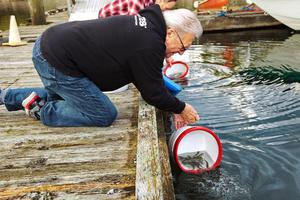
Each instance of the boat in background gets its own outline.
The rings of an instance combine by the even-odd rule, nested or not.
[[[219,9],[223,8],[223,7],[228,5],[229,0],[203,0],[198,3],[198,8],[199,10],[212,9]]]
[[[291,28],[297,31],[300,31],[300,1],[298,0],[252,0],[254,3],[270,15],[282,23]]]

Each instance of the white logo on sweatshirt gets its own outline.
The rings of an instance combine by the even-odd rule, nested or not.
[[[138,26],[142,27],[147,28],[147,22],[146,18],[141,16],[139,14],[134,16],[135,20],[135,25]]]

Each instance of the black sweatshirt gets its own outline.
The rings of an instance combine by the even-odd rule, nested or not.
[[[54,67],[66,75],[80,77],[87,77],[99,87],[101,91],[108,91],[113,90],[132,82],[141,93],[146,102],[162,110],[169,111],[176,113],[181,113],[185,106],[184,102],[179,101],[176,97],[173,97],[165,87],[162,76],[162,69],[165,52],[166,26],[162,13],[158,5],[154,5],[140,11],[138,16],[114,16],[103,19],[69,22],[51,27],[42,34],[41,43],[41,51],[46,60]]]

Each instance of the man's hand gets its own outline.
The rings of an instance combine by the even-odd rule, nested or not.
[[[173,1],[171,2],[166,2],[163,0],[156,0],[155,3],[159,5],[162,11],[169,10],[173,8],[176,4],[177,3]]]
[[[173,115],[173,120],[175,128],[177,131],[180,127],[181,128],[187,125],[187,124],[183,118],[180,116],[182,115],[176,114]]]
[[[196,110],[190,105],[186,103],[185,106],[184,110],[179,114],[185,122],[186,124],[190,124],[195,122],[199,120],[200,118]]]
[[[167,65],[171,66],[173,61],[175,60],[171,57],[167,57],[169,58],[165,58]]]

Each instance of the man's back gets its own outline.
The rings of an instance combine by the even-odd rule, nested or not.
[[[102,91],[114,90],[124,85],[132,82],[141,93],[143,97],[149,104],[153,105],[162,110],[180,113],[184,108],[185,104],[174,97],[168,92],[164,85],[162,74],[162,69],[166,48],[165,44],[167,27],[163,16],[159,6],[155,5],[140,11],[138,16],[116,16],[103,19],[67,23],[51,28],[42,35],[41,49],[43,55],[52,66],[67,75],[73,76],[86,77],[94,83]]]
[[[132,82],[132,78],[129,72],[131,70],[128,61],[140,51],[153,51],[158,55],[158,59],[163,60],[165,48],[164,42],[165,36],[165,24],[159,9],[151,8],[141,13],[147,17],[140,16],[116,16],[99,20],[100,19],[93,20],[73,22],[62,24],[49,29],[43,34],[41,46],[43,55],[51,65],[68,75],[77,76],[86,76],[96,83],[102,91],[115,89],[127,83]],[[107,81],[110,76],[112,81]]]

